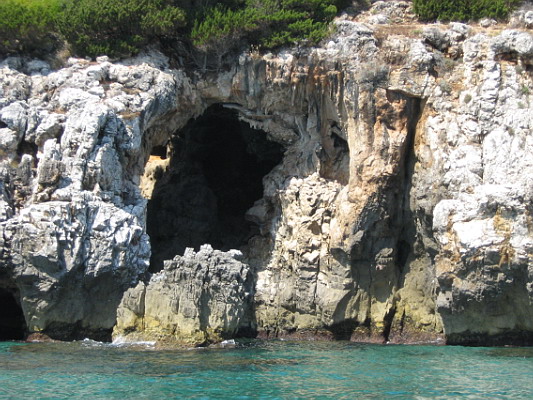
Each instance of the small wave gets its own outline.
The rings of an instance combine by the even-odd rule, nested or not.
[[[93,347],[101,347],[106,345],[106,343],[87,338],[84,338],[81,342],[82,346]]]
[[[110,345],[114,347],[138,346],[151,347],[152,347],[156,345],[156,341],[133,341],[127,340],[122,336],[117,336]]]

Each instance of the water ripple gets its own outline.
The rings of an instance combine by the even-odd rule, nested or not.
[[[0,343],[0,399],[123,399],[180,398],[203,399],[447,399],[533,399],[533,348],[480,348],[416,346],[366,345],[343,342],[324,342],[256,341],[238,342],[234,348],[207,349],[200,351],[172,350],[156,350],[147,346],[121,346],[84,341],[72,343]]]

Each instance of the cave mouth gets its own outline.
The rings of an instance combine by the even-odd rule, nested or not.
[[[278,143],[268,140],[266,132],[254,128],[240,120],[236,111],[219,104],[210,107],[199,117],[191,121],[174,135],[166,147],[166,155],[158,145],[149,159],[164,165],[154,174],[154,184],[147,206],[147,231],[150,237],[152,250],[150,272],[162,270],[163,261],[182,254],[186,247],[197,249],[206,242],[218,250],[243,249],[250,238],[259,232],[259,227],[245,218],[246,211],[263,197],[263,177],[282,161],[284,148]]]
[[[27,329],[25,320],[22,309],[16,299],[16,295],[6,289],[0,288],[0,341],[18,340],[22,340],[26,338]]]

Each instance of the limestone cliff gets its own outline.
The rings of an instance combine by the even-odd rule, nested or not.
[[[376,2],[368,13],[336,20],[336,33],[319,48],[243,54],[227,69],[207,72],[170,68],[167,58],[155,52],[120,63],[71,59],[67,67],[53,72],[45,62],[6,58],[0,70],[0,296],[20,305],[28,332],[44,332],[55,338],[109,338],[115,324],[115,335],[131,339],[162,338],[201,343],[240,335],[320,337],[395,342],[444,339],[449,343],[533,343],[533,242],[531,217],[533,194],[533,116],[531,109],[533,38],[528,29],[496,26],[417,25],[412,22],[408,2]],[[5,317],[0,324],[15,321]]]

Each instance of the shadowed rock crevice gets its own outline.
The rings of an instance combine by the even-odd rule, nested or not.
[[[241,248],[259,229],[245,218],[245,212],[264,196],[262,180],[283,158],[283,148],[278,144],[268,140],[265,132],[254,129],[238,119],[237,113],[220,105],[213,105],[200,117],[191,121],[175,135],[169,144],[168,153],[170,160],[162,173],[157,174],[157,179],[148,205],[147,230],[151,240],[152,250],[151,271],[160,271],[164,260],[182,254],[186,247],[198,248],[208,242],[215,249],[224,251]],[[163,152],[157,149],[162,158]]]
[[[414,248],[414,244],[417,236],[417,225],[415,221],[414,210],[416,206],[413,201],[411,193],[413,186],[413,176],[415,172],[416,159],[415,148],[415,139],[417,132],[417,126],[420,120],[423,109],[423,104],[422,99],[411,97],[407,99],[407,105],[406,110],[409,115],[408,119],[407,128],[406,150],[403,159],[402,171],[403,179],[402,189],[403,197],[401,200],[400,219],[401,230],[397,244],[397,252],[396,263],[402,272]]]
[[[432,299],[435,288],[435,273],[433,265],[435,242],[432,230],[431,212],[438,198],[438,193],[429,191],[420,191],[421,184],[420,180],[425,178],[420,172],[420,165],[419,154],[423,145],[424,133],[421,129],[425,119],[425,99],[413,98],[408,98],[408,135],[406,145],[406,152],[402,162],[402,194],[398,218],[400,229],[397,237],[395,262],[399,272],[399,290],[395,297],[395,304],[385,318],[385,340],[395,343],[401,343],[411,341],[433,341],[439,339],[438,332],[442,329],[435,315],[435,303]]]
[[[0,341],[11,340],[23,340],[27,333],[27,329],[25,319],[20,305],[16,298],[16,294],[0,287]]]
[[[416,198],[412,198],[417,158],[416,154],[417,128],[422,116],[424,108],[424,101],[420,98],[393,91],[387,91],[387,98],[397,109],[382,107],[381,120],[384,125],[391,128],[401,126],[406,135],[400,152],[398,174],[391,178],[387,199],[384,204],[384,209],[388,209],[388,214],[391,215],[390,238],[378,238],[376,242],[378,250],[376,257],[377,265],[372,284],[376,294],[376,298],[389,299],[387,305],[382,312],[383,318],[381,332],[384,341],[395,340],[397,336],[403,332],[402,320],[405,307],[397,291],[411,290],[410,283],[406,281],[406,277],[411,271],[411,262],[425,257],[425,247],[422,242],[427,234],[426,230],[419,232],[424,223],[418,220]],[[382,283],[387,280],[393,284],[388,287]]]
[[[37,165],[38,159],[37,155],[38,151],[38,146],[34,143],[23,140],[19,143],[19,144],[17,148],[17,162],[20,162],[21,159],[24,154],[28,154],[32,156],[35,168]]]
[[[357,321],[350,319],[349,320],[345,320],[339,323],[334,324],[328,328],[332,335],[334,340],[349,340],[358,326],[359,325]]]

